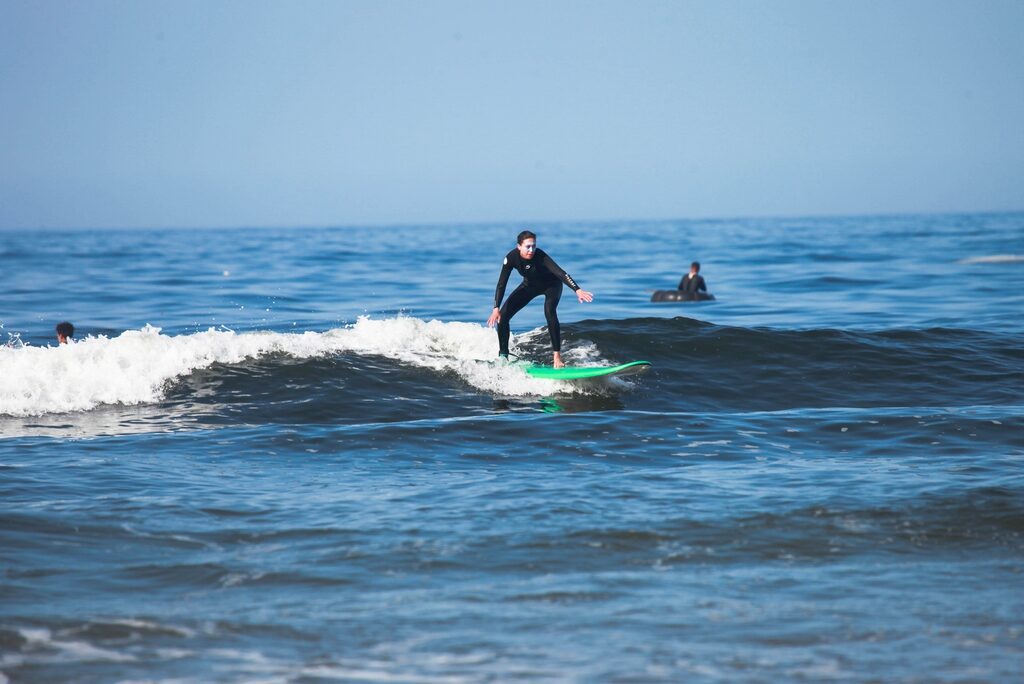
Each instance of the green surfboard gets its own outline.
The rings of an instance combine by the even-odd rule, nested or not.
[[[557,369],[549,366],[530,365],[525,370],[530,376],[542,379],[559,380],[574,380],[627,375],[644,371],[652,365],[647,361],[636,361],[615,366],[581,367],[566,367]]]

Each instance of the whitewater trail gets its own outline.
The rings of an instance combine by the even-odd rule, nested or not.
[[[452,372],[477,389],[504,396],[524,396],[586,391],[574,384],[530,378],[520,366],[495,363],[495,333],[477,324],[399,317],[382,319],[360,318],[352,325],[323,332],[282,333],[272,332],[245,332],[217,329],[177,336],[164,335],[159,328],[148,325],[139,330],[129,330],[116,337],[95,336],[57,347],[0,347],[0,415],[31,416],[92,409],[103,404],[131,405],[158,402],[163,398],[170,383],[193,372],[217,364],[235,364],[280,353],[296,358],[311,358],[343,353],[380,356],[440,372]],[[595,363],[600,357],[592,345],[583,345],[567,354],[576,363]],[[534,331],[518,338],[526,341],[541,331]]]

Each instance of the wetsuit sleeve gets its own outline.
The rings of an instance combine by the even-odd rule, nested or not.
[[[580,286],[575,282],[573,278],[557,265],[558,264],[545,253],[543,256],[543,265],[546,269],[557,277],[575,291],[579,290]]]
[[[686,275],[684,275],[681,279],[678,286],[677,287],[678,290],[685,290],[686,282]]]
[[[503,265],[499,277],[495,293],[494,308],[500,308],[507,284],[509,278],[513,267],[507,255],[503,261]]]
[[[707,288],[703,277],[698,277],[698,287],[697,289],[701,291],[707,292]]]

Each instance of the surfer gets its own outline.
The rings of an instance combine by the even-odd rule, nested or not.
[[[511,318],[535,297],[543,294],[545,298],[544,309],[553,351],[553,368],[565,367],[560,355],[561,343],[560,326],[556,311],[564,283],[574,290],[580,303],[593,301],[593,293],[584,290],[542,250],[536,247],[536,235],[527,229],[517,235],[517,247],[509,252],[504,259],[495,294],[494,307],[487,323],[488,328],[498,323],[499,356],[508,359]],[[523,276],[523,281],[509,296],[502,306],[502,300],[512,268],[516,270]]]
[[[700,267],[700,263],[695,261],[691,265],[689,273],[683,276],[677,289],[695,296],[696,297],[698,291],[707,292],[707,288],[703,277],[699,275]]]
[[[58,344],[66,344],[69,340],[73,338],[74,332],[74,327],[70,322],[64,321],[56,325],[56,332]]]

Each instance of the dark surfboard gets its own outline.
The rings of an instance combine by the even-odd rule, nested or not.
[[[715,300],[714,295],[702,292],[691,293],[680,290],[658,290],[653,293],[650,302],[681,302],[710,301]]]

